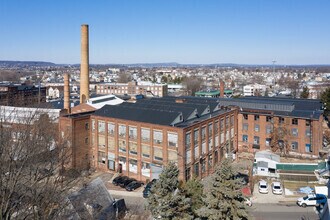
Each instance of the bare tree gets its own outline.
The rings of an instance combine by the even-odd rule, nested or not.
[[[66,205],[65,198],[70,189],[75,185],[75,179],[68,176],[58,175],[62,170],[64,165],[70,161],[69,146],[68,142],[59,140],[58,129],[57,124],[46,114],[42,115],[35,113],[23,113],[19,116],[17,112],[7,113],[0,109],[1,114],[0,121],[0,219],[56,219],[64,212]]]
[[[272,131],[270,136],[271,140],[270,142],[270,146],[273,152],[279,152],[283,155],[287,155],[288,154],[290,150],[290,146],[288,142],[289,136],[290,136],[290,132],[288,130],[285,126],[281,126],[278,124],[271,124],[272,128],[271,126]]]
[[[121,72],[119,75],[119,77],[117,81],[119,82],[117,83],[126,83],[130,81],[131,81],[131,76],[126,72]]]
[[[187,77],[183,79],[183,83],[186,87],[186,88],[188,95],[190,95],[194,96],[195,94],[195,92],[199,91],[203,83],[203,80],[200,79],[196,77],[193,77],[189,78]]]

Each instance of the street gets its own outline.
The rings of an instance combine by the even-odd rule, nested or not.
[[[251,215],[253,215],[254,219],[257,220],[302,220],[300,219],[309,220],[315,220],[319,219],[313,208],[313,207],[302,208],[293,203],[291,204],[267,204],[255,203],[249,210]]]

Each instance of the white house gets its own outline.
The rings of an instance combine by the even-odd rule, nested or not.
[[[258,151],[260,152],[256,152],[254,162],[255,165],[253,169],[253,174],[256,175],[261,176],[278,177],[276,166],[280,161],[280,156],[273,153],[269,151]]]

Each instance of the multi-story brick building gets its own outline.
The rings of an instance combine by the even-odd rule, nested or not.
[[[162,97],[167,96],[168,92],[167,84],[157,84],[149,82],[141,82],[137,83],[136,81],[131,81],[133,82],[125,83],[104,83],[96,84],[96,93],[99,94],[110,94],[119,95],[130,94],[128,95],[142,94],[148,96],[155,96]]]
[[[232,105],[237,106],[241,109],[238,115],[238,152],[253,152],[261,150],[271,149],[275,144],[278,152],[288,151],[285,153],[295,156],[318,157],[322,146],[322,125],[323,117],[322,104],[320,100],[302,99],[279,98],[259,97],[246,97],[237,99],[220,99],[219,101],[225,106]]]
[[[7,106],[25,107],[34,106],[38,105],[38,104],[46,102],[46,88],[44,87],[37,87],[30,85],[24,85],[4,84],[0,84],[0,105]]]
[[[86,154],[89,143],[89,166],[101,170],[118,171],[141,180],[157,178],[161,171],[163,166],[172,160],[178,164],[181,179],[188,179],[195,175],[202,178],[212,173],[214,168],[227,153],[236,152],[237,148],[237,108],[222,108],[220,104],[214,100],[190,98],[180,99],[167,97],[158,99],[142,100],[134,104],[128,103],[112,106],[105,106],[97,111],[82,114],[65,116],[60,119],[61,128],[76,133],[72,144],[75,149],[72,155],[77,155],[74,164],[77,168],[86,166]],[[87,137],[91,137],[89,142]]]

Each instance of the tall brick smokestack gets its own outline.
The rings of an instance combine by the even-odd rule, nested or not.
[[[69,79],[70,77],[68,73],[65,73],[64,76],[64,109],[68,112],[66,113],[70,113],[71,112],[70,107],[70,94]]]
[[[220,80],[220,97],[223,98],[224,97],[224,93],[225,87],[224,89],[225,85],[225,84],[223,80]]]
[[[88,28],[89,28],[87,24],[83,24],[82,26],[81,24],[81,59],[80,78],[80,103],[86,103],[89,98],[89,32]]]

